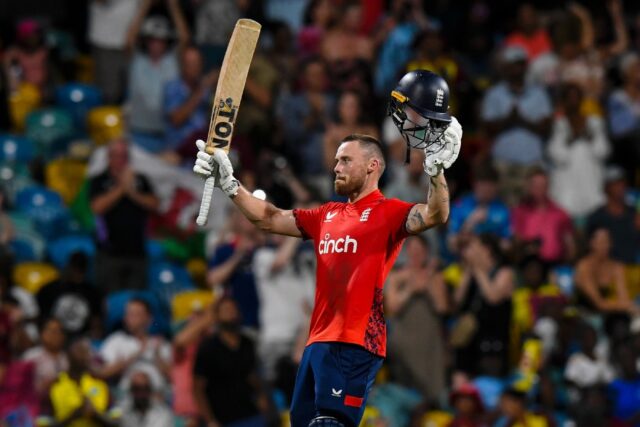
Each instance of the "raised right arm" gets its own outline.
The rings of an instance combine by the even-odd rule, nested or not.
[[[296,225],[296,221],[292,210],[285,210],[278,208],[271,203],[255,197],[243,187],[239,186],[238,190],[236,195],[232,197],[232,201],[251,222],[262,230],[273,233],[296,237],[302,237],[302,234]]]

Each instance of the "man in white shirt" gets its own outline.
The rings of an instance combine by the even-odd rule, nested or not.
[[[163,337],[149,335],[148,331],[152,321],[152,314],[148,303],[142,299],[132,298],[126,306],[124,321],[125,330],[114,332],[106,338],[100,350],[100,355],[104,362],[101,377],[110,380],[120,380],[119,387],[123,390],[127,389],[132,374],[137,371],[142,371],[148,374],[155,389],[162,390],[169,375],[171,364],[171,346]]]
[[[95,63],[95,74],[96,82],[103,94],[106,104],[112,104],[119,103],[122,99],[124,92],[128,62],[126,50],[128,32],[142,0],[92,0],[89,4],[89,14],[88,37],[93,49],[93,56]]]
[[[264,368],[264,373],[267,380],[273,380],[275,367],[279,359],[291,355],[296,338],[303,327],[313,304],[314,292],[314,272],[315,265],[313,248],[303,248],[300,239],[275,235],[270,237],[272,244],[259,248],[254,255],[253,264],[259,301],[259,316],[260,320],[259,347],[258,352]]]

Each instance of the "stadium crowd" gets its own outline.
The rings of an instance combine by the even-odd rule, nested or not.
[[[412,202],[424,201],[429,190],[420,152],[413,150],[406,165],[406,144],[385,113],[388,96],[400,76],[413,69],[429,69],[446,77],[452,92],[451,109],[465,129],[459,162],[446,172],[453,198],[448,225],[408,239],[385,288],[389,355],[370,395],[363,426],[640,427],[640,6],[619,0],[573,2],[372,0],[94,0],[66,3],[69,17],[51,8],[0,17],[0,425],[14,427],[44,425],[152,427],[177,426],[284,426],[313,303],[315,258],[312,242],[264,234],[237,212],[222,193],[216,193],[207,229],[194,227],[203,184],[191,171],[197,138],[207,135],[212,96],[228,40],[237,18],[248,17],[264,24],[236,125],[231,154],[241,182],[281,207],[309,206],[335,199],[332,171],[337,144],[348,133],[366,133],[382,139],[389,165],[382,182],[384,195]]]

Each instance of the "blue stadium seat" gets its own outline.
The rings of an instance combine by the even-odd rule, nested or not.
[[[26,136],[36,143],[40,154],[47,155],[50,146],[55,142],[61,139],[66,139],[70,138],[78,133],[73,120],[72,114],[63,109],[57,108],[47,108],[34,111],[26,118]]]
[[[83,252],[91,259],[94,257],[96,250],[94,242],[90,236],[82,235],[69,235],[57,239],[48,244],[48,254],[51,261],[54,265],[60,269],[62,269],[66,266],[71,255],[76,252]]]
[[[38,259],[36,254],[36,250],[33,245],[31,241],[20,236],[9,243],[9,246],[14,258],[15,262],[19,263],[37,261]]]
[[[146,250],[148,257],[151,262],[160,261],[164,260],[164,249],[162,245],[158,240],[148,239],[146,243]]]
[[[44,187],[40,186],[33,186],[24,189],[17,194],[15,202],[16,208],[33,221],[35,230],[47,240],[52,240],[69,233],[71,217],[69,210],[65,207],[59,194]]]
[[[63,207],[63,202],[61,196],[57,193],[42,186],[36,185],[24,189],[17,194],[15,202],[17,209],[29,215],[33,211],[41,210],[41,209],[53,207]]]
[[[83,83],[71,82],[57,88],[55,94],[56,104],[70,113],[73,117],[75,125],[78,129],[84,129],[86,125],[86,118],[89,110],[102,104],[102,96],[100,91],[97,87]]]
[[[107,331],[110,332],[121,326],[125,311],[126,306],[129,300],[133,298],[139,298],[148,302],[151,308],[153,316],[153,322],[149,332],[156,334],[166,334],[170,331],[169,316],[163,310],[160,303],[152,292],[141,290],[124,290],[111,293],[107,296],[107,310],[105,324]]]
[[[28,138],[22,136],[18,136],[10,134],[0,134],[0,161],[7,162],[13,162],[26,163],[30,161],[34,158],[36,151],[35,144]]]
[[[182,291],[196,289],[188,272],[184,267],[168,262],[161,262],[152,262],[149,268],[148,275],[148,288],[158,299],[162,304],[163,309],[170,313],[171,306],[171,302],[174,296]]]

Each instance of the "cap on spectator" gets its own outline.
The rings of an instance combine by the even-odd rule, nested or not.
[[[166,40],[172,38],[172,31],[170,25],[168,21],[165,17],[161,16],[152,16],[145,19],[141,28],[140,33],[141,37],[148,37]]]
[[[39,23],[34,19],[25,19],[20,21],[17,25],[17,33],[16,35],[18,39],[22,40],[29,37],[38,32],[41,28]]]
[[[527,52],[522,46],[515,45],[505,47],[502,51],[501,56],[503,62],[510,64],[517,62],[525,62],[528,60],[528,56]]]
[[[451,406],[453,406],[456,400],[460,397],[467,397],[471,398],[474,402],[476,406],[476,410],[479,412],[483,412],[484,410],[482,399],[480,395],[479,391],[476,386],[471,383],[466,383],[461,385],[450,393],[449,401]]]
[[[606,168],[604,176],[605,184],[608,184],[622,180],[625,180],[625,174],[624,170],[620,167],[616,165],[611,165]]]

